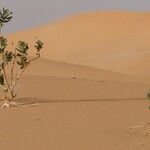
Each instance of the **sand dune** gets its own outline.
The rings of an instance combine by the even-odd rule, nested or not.
[[[121,12],[103,12],[85,13],[78,15],[67,17],[61,21],[57,21],[48,25],[33,29],[22,32],[16,33],[9,35],[10,40],[16,41],[19,39],[30,41],[31,44],[36,34],[36,36],[45,41],[45,49],[43,53],[43,58],[45,58],[60,61],[70,62],[76,64],[96,67],[99,68],[104,69],[133,74],[144,75],[150,75],[150,72],[148,68],[150,65],[148,60],[150,53],[149,48],[150,50],[149,38],[150,40],[150,20],[149,22],[150,13]]]
[[[144,82],[148,82],[150,81],[150,77],[130,75],[122,73],[118,73],[113,71],[101,69],[96,68],[92,67],[85,66],[62,62],[58,61],[54,61],[46,59],[40,59],[33,63],[32,64],[25,73],[26,75],[39,76],[58,77],[71,78],[84,79],[101,80],[120,81],[127,81]]]
[[[64,18],[66,19],[41,27],[9,35],[9,39],[16,41],[19,39],[26,40],[33,44],[34,35],[36,35],[45,41],[45,48],[42,54],[42,58],[35,62],[25,73],[21,81],[22,85],[16,101],[22,104],[19,108],[0,109],[0,116],[1,120],[0,125],[0,147],[5,150],[11,149],[20,150],[45,150],[49,149],[58,150],[114,150],[149,150],[150,146],[149,141],[150,137],[149,106],[146,95],[150,89],[150,78],[145,76],[150,75],[149,66],[150,66],[149,55],[150,43],[149,45],[150,34],[150,13],[112,12],[97,12],[93,13],[87,13],[75,16]],[[31,50],[31,55],[35,52]]]
[[[53,61],[41,59],[37,61],[27,70],[26,74],[23,78],[22,83],[22,88],[19,97],[22,98],[30,97],[45,100],[55,101],[60,100],[68,100],[72,101],[75,100],[79,101],[93,100],[105,100],[136,99],[146,99],[146,95],[150,88],[150,80],[149,78],[133,76],[114,72],[110,71],[88,67]]]
[[[10,147],[14,149],[31,150],[36,149],[40,150],[47,149],[52,149],[57,150],[64,149],[77,150],[75,149],[92,150],[90,149],[98,150],[102,148],[105,150],[113,150],[111,149],[120,150],[136,150],[142,148],[148,150],[149,148],[150,127],[149,122],[149,111],[148,109],[149,103],[146,99],[146,93],[148,92],[150,85],[145,79],[141,78],[93,68],[80,66],[66,63],[51,61],[42,59],[33,64],[32,69],[27,70],[26,74],[22,79],[22,84],[18,99],[15,101],[25,104],[18,108],[12,108],[4,110],[1,110],[0,115],[2,121],[0,127],[4,130],[0,130],[1,147],[4,149],[9,149]]]

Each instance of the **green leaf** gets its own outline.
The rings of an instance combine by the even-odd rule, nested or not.
[[[2,75],[0,75],[0,85],[4,85],[4,76]]]
[[[28,53],[27,52],[29,48],[28,43],[27,43],[23,41],[18,41],[16,50],[21,54],[27,55]]]
[[[4,52],[4,50],[7,46],[7,39],[2,36],[0,38],[0,53]]]
[[[18,57],[22,57],[22,54],[18,53],[17,54]]]
[[[7,9],[3,8],[0,12],[0,21],[1,23],[5,23],[9,22],[12,18],[12,12],[8,10],[10,9]]]
[[[150,93],[148,93],[147,96],[149,99],[150,101]]]
[[[11,52],[6,51],[5,54],[5,60],[6,62],[10,62],[11,61],[13,57],[13,53]]]
[[[37,40],[35,45],[35,49],[36,48],[38,52],[43,48],[44,43],[39,40]]]
[[[17,61],[17,64],[21,66],[22,64],[22,62]]]

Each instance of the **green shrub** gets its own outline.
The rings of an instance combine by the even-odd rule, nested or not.
[[[36,53],[34,57],[35,58],[30,59],[29,54],[29,44],[24,41],[18,41],[14,48],[10,51],[6,50],[7,48],[7,39],[3,36],[2,35],[1,30],[5,24],[11,21],[13,13],[8,9],[2,8],[4,9],[0,10],[0,88],[2,89],[3,93],[3,97],[1,97],[1,99],[3,102],[2,108],[17,105],[13,100],[17,95],[19,90],[18,83],[18,82],[25,71],[32,62],[39,58],[40,58],[40,53],[44,43],[37,39],[35,44],[34,47],[36,49]],[[19,68],[19,74],[16,75],[16,67],[14,66],[18,66]],[[8,68],[11,68],[9,71]]]

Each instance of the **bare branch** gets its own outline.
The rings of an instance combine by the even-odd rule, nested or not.
[[[22,84],[19,84],[16,90],[17,91],[13,91],[13,98],[16,97],[20,89],[21,85]]]
[[[37,53],[37,56],[29,60],[28,63],[30,63],[38,59],[39,57],[40,59],[40,53]]]
[[[3,69],[2,69],[4,74],[4,78],[6,83],[7,90],[9,91],[11,97],[11,89],[8,79],[5,67],[5,65],[3,65]]]
[[[25,67],[20,73],[15,80],[13,86],[12,84],[11,90],[14,90],[14,86],[15,87],[17,83],[20,79],[23,74],[31,63],[32,62],[38,59],[39,57],[40,59],[40,53],[38,53],[36,57],[32,59],[30,59]]]
[[[12,86],[14,78],[14,71],[16,59],[16,48],[13,48],[14,44],[12,41],[12,48],[14,49],[14,53],[11,67],[11,84],[10,84],[12,88]]]

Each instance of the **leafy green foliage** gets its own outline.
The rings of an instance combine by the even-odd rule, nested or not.
[[[36,43],[35,47],[37,50],[37,52],[41,52],[40,51],[43,47],[44,43],[39,40],[37,40]]]
[[[5,55],[4,53],[5,58],[5,62],[8,64],[9,61],[10,63],[13,57],[13,53],[11,52],[5,51]]]
[[[148,93],[147,96],[150,100],[150,93]]]
[[[3,53],[5,48],[7,47],[7,39],[2,36],[0,38],[0,53]]]
[[[27,52],[29,48],[28,43],[27,43],[23,41],[19,41],[18,43],[18,47],[16,48],[19,53],[19,54],[26,55],[27,55]]]
[[[19,62],[18,60],[17,63],[20,67],[20,69],[24,69],[29,63],[27,56],[28,56],[28,50],[29,48],[28,43],[27,43],[23,41],[19,41],[18,44],[17,49],[16,47],[17,53],[17,57],[19,58]],[[37,40],[35,46],[33,47],[35,47],[37,51],[37,55],[41,54],[40,53],[40,51],[43,47],[44,43],[39,40]]]
[[[19,62],[18,60],[17,63],[20,67],[20,69],[24,69],[28,63],[27,59],[28,51],[29,48],[28,43],[27,43],[23,41],[19,41],[18,44],[17,49],[16,47],[17,53],[17,57],[19,58]]]
[[[2,75],[0,75],[0,85],[3,86],[4,84],[4,76]]]
[[[17,94],[18,89],[16,90],[15,91],[15,86],[16,86],[18,81],[23,74],[26,69],[31,63],[32,62],[39,58],[40,58],[40,51],[43,47],[44,43],[37,39],[36,44],[35,42],[34,48],[35,48],[37,53],[36,54],[32,59],[29,59],[29,44],[24,41],[18,41],[15,47],[10,51],[7,50],[7,40],[5,37],[1,36],[0,37],[0,87],[3,88],[4,93],[6,94],[4,98],[6,100],[7,100],[11,101]],[[12,12],[7,9],[3,8],[4,9],[0,10],[0,30],[1,32],[1,28],[12,19]],[[19,69],[13,66],[19,66],[20,70],[18,71],[20,72],[14,73]],[[8,78],[8,73],[10,73],[10,78]],[[12,46],[14,46],[13,43]],[[6,70],[9,69],[11,70]],[[6,67],[7,66],[9,67]]]
[[[9,22],[10,20],[11,22],[12,16],[12,12],[8,10],[10,9],[7,9],[3,8],[0,12],[0,26],[1,28],[4,24]]]

